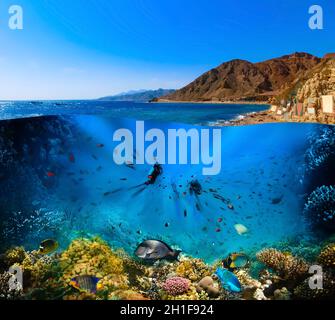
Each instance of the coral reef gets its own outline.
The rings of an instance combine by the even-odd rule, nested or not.
[[[275,271],[283,280],[287,280],[298,281],[308,276],[309,265],[303,260],[293,256],[294,255],[287,254],[275,249],[265,249],[257,254],[257,258],[260,262],[264,263],[267,267]]]
[[[291,300],[291,295],[293,295],[289,292],[287,288],[283,287],[282,289],[277,289],[274,293],[274,300]]]
[[[4,255],[4,262],[7,268],[16,264],[21,264],[24,260],[26,258],[26,254],[27,254],[24,248],[22,247],[17,247],[7,251]]]
[[[182,295],[188,291],[190,287],[190,281],[184,278],[178,277],[173,277],[166,280],[162,287],[164,291],[166,291],[169,295],[174,296]]]
[[[4,273],[0,275],[0,300],[17,300],[21,299],[23,294],[22,290],[22,286],[18,285],[12,286],[10,285],[11,281],[15,281],[13,279],[13,275],[7,272],[4,272]]]
[[[318,261],[323,267],[331,268],[335,268],[335,243],[331,243],[333,244],[330,244],[324,248],[319,256]]]
[[[32,288],[38,288],[42,282],[46,280],[49,276],[49,272],[53,263],[53,258],[48,256],[42,256],[36,251],[29,252],[25,251],[23,247],[18,247],[9,250],[5,253],[4,257],[5,267],[7,270],[11,267],[19,267],[24,274],[23,281],[23,288],[25,292]]]
[[[143,264],[122,251],[114,250],[105,242],[99,238],[86,239],[82,238],[73,241],[63,253],[43,256],[36,251],[29,252],[21,247],[10,249],[0,257],[5,269],[11,266],[19,267],[24,272],[23,291],[19,287],[10,289],[8,284],[12,275],[4,271],[0,276],[0,299],[69,300],[185,300],[279,300],[302,299],[327,299],[335,295],[334,259],[335,245],[331,242],[322,250],[317,260],[324,268],[324,290],[311,290],[309,286],[308,272],[309,266],[307,262],[291,254],[274,249],[266,249],[257,253],[257,257],[263,264],[255,261],[247,268],[238,269],[234,272],[242,286],[242,292],[237,294],[230,293],[220,286],[214,273],[220,262],[208,265],[201,260],[183,255],[180,261],[170,262],[160,261],[152,265]],[[71,286],[71,280],[79,276],[93,276],[99,279],[96,293],[79,290]],[[254,278],[255,271],[259,272],[259,277]],[[265,263],[266,269],[259,270]]]
[[[197,282],[201,280],[201,279],[214,273],[214,270],[211,270],[204,262],[199,259],[194,259],[182,258],[176,269],[176,274],[181,277],[185,277],[194,282]]]
[[[305,206],[304,213],[311,223],[317,227],[319,227],[330,230],[335,230],[335,186],[321,186],[314,191],[309,197]]]
[[[92,276],[100,278],[99,284],[100,294],[112,292],[118,290],[126,290],[129,288],[127,275],[124,270],[123,260],[120,253],[115,252],[104,242],[98,238],[93,239],[81,239],[73,241],[69,248],[61,254],[59,261],[62,272],[62,281],[64,282],[64,286],[69,286],[72,278],[79,276]]]
[[[333,272],[325,272],[323,275],[323,288],[321,289],[312,289],[310,288],[309,279],[305,280],[303,283],[296,287],[294,291],[294,295],[296,299],[305,300],[323,300],[334,299],[335,293],[335,276]]]

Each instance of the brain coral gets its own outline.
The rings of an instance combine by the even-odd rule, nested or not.
[[[190,286],[190,281],[184,278],[178,277],[173,277],[165,281],[162,287],[164,291],[166,291],[169,295],[174,296],[180,295],[187,292],[189,290]]]

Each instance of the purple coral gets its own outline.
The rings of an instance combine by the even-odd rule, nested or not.
[[[187,292],[189,290],[190,286],[190,281],[184,278],[178,277],[173,277],[169,279],[163,284],[163,290],[167,292],[170,295],[175,296],[180,295]]]

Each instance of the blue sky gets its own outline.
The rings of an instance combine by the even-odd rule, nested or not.
[[[317,0],[259,0],[255,1],[241,0],[105,0],[0,0],[0,99],[74,99],[93,98],[134,89],[179,88],[209,69],[234,58],[244,59],[255,62],[298,51],[304,51],[321,56],[327,52],[334,52],[335,26],[335,5],[333,1]],[[24,12],[24,30],[20,31],[9,30],[7,26],[8,18],[8,7],[13,4],[22,5]],[[324,12],[324,30],[314,32],[308,28],[308,8],[314,4],[322,5]]]

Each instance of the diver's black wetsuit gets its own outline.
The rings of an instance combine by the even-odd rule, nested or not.
[[[149,185],[151,185],[155,183],[158,177],[162,174],[163,170],[161,165],[159,164],[155,164],[153,168],[148,177],[148,181],[144,184]]]
[[[202,194],[203,190],[201,185],[199,181],[197,180],[192,180],[189,184],[189,189],[190,195],[195,197],[196,203],[196,207],[198,211],[202,211],[202,206],[199,197]]]
[[[202,187],[198,180],[192,180],[189,184],[189,190],[191,194],[200,195],[202,194]]]

